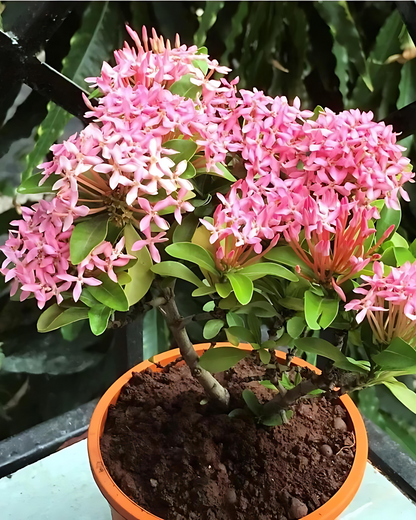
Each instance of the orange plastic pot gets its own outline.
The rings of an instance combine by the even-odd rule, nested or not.
[[[91,420],[88,435],[88,451],[90,464],[95,481],[111,508],[113,520],[162,520],[139,506],[120,490],[112,479],[105,466],[101,455],[100,440],[103,433],[109,406],[116,403],[123,386],[130,380],[132,371],[141,372],[148,368],[157,371],[161,371],[154,364],[148,361],[144,361],[118,379],[107,391],[98,403]],[[350,503],[358,490],[364,475],[367,460],[368,448],[367,436],[363,420],[353,401],[347,396],[341,396],[341,401],[347,412],[353,425],[356,442],[356,453],[351,471],[344,483],[338,492],[320,508],[307,516],[302,520],[336,520]],[[163,366],[175,360],[180,354],[178,349],[159,354],[154,359]],[[315,367],[298,358],[293,359],[294,364],[307,367],[319,372]],[[194,347],[200,355],[208,348],[210,344],[199,344]],[[277,352],[277,357],[282,361],[286,358],[284,353]],[[251,350],[249,345],[241,344],[240,349]],[[218,343],[218,347],[227,346],[227,343]]]

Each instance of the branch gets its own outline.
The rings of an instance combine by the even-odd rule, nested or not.
[[[192,374],[198,381],[204,389],[209,399],[218,404],[220,408],[224,409],[228,408],[230,398],[229,393],[213,376],[212,374],[199,366],[199,357],[194,348],[192,343],[189,338],[185,327],[182,326],[183,319],[179,313],[176,303],[174,294],[173,287],[170,287],[162,289],[165,303],[159,306],[159,308],[163,315],[180,349],[183,358],[190,369]]]

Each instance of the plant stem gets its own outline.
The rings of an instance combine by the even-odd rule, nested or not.
[[[215,379],[211,373],[199,366],[199,357],[192,344],[187,333],[186,328],[182,326],[183,319],[180,314],[177,307],[174,294],[173,286],[166,288],[162,289],[165,303],[160,305],[159,308],[163,315],[180,349],[181,355],[190,369],[192,374],[198,381],[204,389],[208,398],[216,404],[220,409],[228,409],[230,399],[229,392]]]

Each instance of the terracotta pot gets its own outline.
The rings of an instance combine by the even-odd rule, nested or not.
[[[100,440],[103,433],[109,406],[116,403],[121,390],[130,379],[133,371],[140,372],[148,368],[157,371],[161,371],[149,361],[144,361],[118,379],[107,391],[98,403],[91,420],[88,435],[88,451],[91,469],[95,480],[102,493],[110,504],[113,520],[162,520],[137,505],[120,490],[112,479],[105,466],[101,455]],[[336,520],[350,503],[358,490],[364,475],[367,460],[368,448],[367,436],[363,420],[353,401],[347,396],[341,396],[341,401],[348,413],[354,428],[356,443],[356,453],[351,471],[343,485],[335,495],[321,507],[307,516],[302,520]],[[180,355],[178,348],[156,356],[154,360],[162,365],[170,363]],[[315,367],[298,358],[294,358],[294,364],[307,367],[319,372]],[[194,347],[200,355],[208,348],[210,344],[199,344]],[[276,352],[277,356],[283,361],[285,357],[284,353]],[[251,350],[249,345],[241,344],[240,348]],[[226,343],[218,343],[219,347],[229,345]]]

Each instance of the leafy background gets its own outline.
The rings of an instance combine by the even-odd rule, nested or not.
[[[262,89],[271,95],[299,96],[304,107],[326,106],[335,111],[357,108],[374,111],[376,121],[416,100],[416,54],[414,45],[393,2],[262,2],[184,2],[75,2],[69,16],[45,46],[41,58],[85,89],[83,78],[99,74],[102,60],[112,61],[111,50],[120,47],[126,35],[123,25],[127,22],[138,31],[144,24],[173,40],[177,32],[185,44],[206,45],[213,57],[233,68],[232,76],[239,76],[241,87]],[[31,299],[23,304],[10,300],[7,288],[0,276],[0,339],[5,356],[0,374],[0,439],[13,434],[74,407],[100,394],[123,369],[124,344],[123,329],[112,331],[97,339],[82,325],[47,334],[37,334],[35,325],[39,312]],[[0,243],[5,238],[9,221],[17,216],[19,205],[28,201],[14,197],[21,178],[29,177],[47,154],[50,145],[82,129],[83,123],[27,86],[11,85],[9,94],[0,102]],[[416,418],[380,387],[365,390],[356,398],[362,411],[397,440],[416,459]],[[160,315],[153,310],[144,316],[143,343],[145,359],[169,347],[169,336]],[[408,188],[412,202],[404,205],[400,232],[411,241],[416,238],[416,186],[411,184]],[[178,287],[182,313],[186,315],[201,312],[188,297],[189,289],[185,283]],[[6,32],[11,19],[24,2],[4,2],[0,7],[3,28]],[[413,135],[402,141],[411,159],[416,160],[416,143]],[[193,322],[190,332],[194,341],[202,341],[201,327]],[[405,382],[412,389],[416,387],[413,377],[407,377]]]

